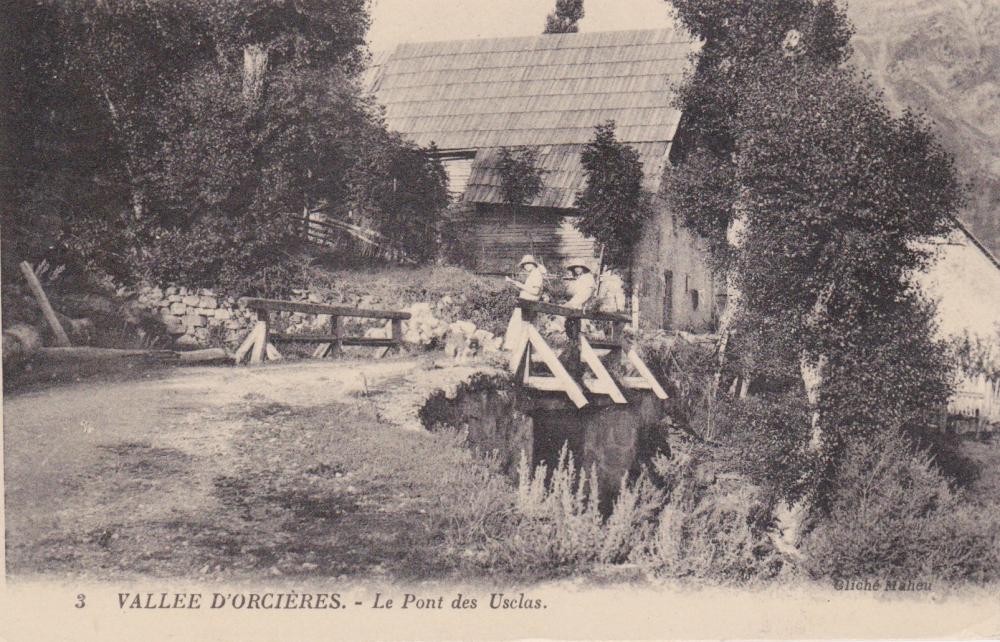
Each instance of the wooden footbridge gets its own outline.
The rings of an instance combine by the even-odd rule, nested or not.
[[[564,393],[579,409],[589,404],[588,394],[606,396],[616,404],[628,404],[624,389],[649,390],[659,399],[667,399],[667,394],[634,348],[625,346],[623,328],[630,318],[621,314],[585,311],[542,302],[520,301],[524,329],[512,351],[510,369],[516,382],[530,389]],[[541,313],[564,318],[568,344],[560,355],[551,347],[535,326]],[[588,339],[584,322],[609,324],[609,337]],[[549,373],[535,372],[537,364],[543,364]],[[626,376],[622,374],[628,366],[635,370],[635,375]]]
[[[340,355],[344,346],[362,346],[382,348],[378,355],[383,357],[390,352],[402,348],[402,322],[410,318],[410,313],[403,311],[385,311],[343,306],[336,306],[304,302],[257,298],[244,298],[240,302],[257,314],[257,322],[237,351],[234,358],[236,363],[240,365],[249,354],[249,363],[258,364],[266,360],[277,360],[282,356],[273,342],[307,342],[318,343],[312,357],[322,358],[328,355]],[[296,312],[305,314],[330,315],[329,331],[325,333],[288,333],[274,332],[272,315],[276,312]],[[343,321],[345,317],[383,319],[391,322],[391,335],[385,338],[347,336],[344,332]]]
[[[624,390],[649,390],[659,399],[667,399],[667,394],[635,350],[625,345],[623,329],[630,319],[622,314],[586,311],[543,302],[519,301],[524,327],[511,354],[510,369],[516,383],[533,390],[564,393],[578,409],[591,403],[587,395],[605,396],[615,404],[628,404]],[[282,358],[274,342],[305,342],[318,344],[313,353],[315,358],[341,354],[343,346],[362,346],[380,348],[379,357],[402,348],[402,322],[411,318],[406,311],[380,310],[261,298],[243,298],[242,303],[257,314],[257,323],[234,355],[237,365],[248,358],[251,365]],[[329,316],[328,333],[293,333],[275,332],[272,315],[279,312],[292,312]],[[391,328],[390,337],[362,337],[345,335],[343,322],[345,317],[387,320]],[[563,317],[568,344],[559,354],[551,347],[536,326],[541,314]],[[585,333],[596,323],[610,328],[606,337],[588,338]],[[634,370],[635,374],[624,375],[628,369]]]

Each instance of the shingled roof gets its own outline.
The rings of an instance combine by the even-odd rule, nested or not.
[[[425,146],[435,143],[439,149],[476,152],[472,172],[463,199],[471,202],[500,203],[499,180],[494,168],[498,147],[529,146],[538,148],[546,186],[531,205],[570,208],[584,183],[579,157],[584,145],[592,139],[595,125],[614,119],[618,138],[635,146],[642,157],[648,189],[657,190],[664,162],[681,115],[671,107],[671,82],[680,80],[697,45],[686,32],[678,29],[648,30],[548,35],[529,37],[403,44],[378,61],[370,76],[370,89],[386,110],[387,125]]]

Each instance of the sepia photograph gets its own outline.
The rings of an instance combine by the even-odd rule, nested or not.
[[[1000,0],[1,0],[0,121],[4,600],[0,637],[18,639],[34,625],[116,640],[95,622],[186,627],[169,639],[226,639],[225,616],[250,629],[241,639],[305,639],[305,625],[320,639],[960,638],[1000,636],[1000,14]],[[143,637],[167,640],[167,629],[153,627]]]

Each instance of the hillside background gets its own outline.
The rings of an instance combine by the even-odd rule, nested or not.
[[[885,91],[888,102],[897,112],[908,106],[924,112],[936,123],[943,144],[955,155],[961,177],[972,184],[969,203],[962,217],[981,241],[995,253],[1000,255],[1000,0],[849,0],[848,13],[858,29],[854,39],[855,61],[859,67],[870,72],[876,84]]]

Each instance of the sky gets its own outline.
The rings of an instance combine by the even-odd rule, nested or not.
[[[554,9],[555,0],[372,0],[372,24],[368,35],[372,51],[388,50],[403,42],[536,35],[543,33],[546,15]],[[584,0],[585,16],[580,23],[580,31],[603,31],[665,27],[669,24],[669,8],[665,0]]]

